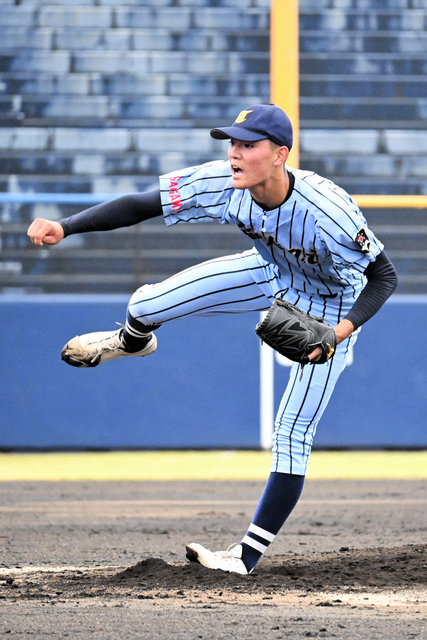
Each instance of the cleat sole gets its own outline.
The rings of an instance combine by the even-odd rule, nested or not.
[[[195,562],[200,564],[200,562],[198,557],[198,553],[194,550],[187,546],[186,547],[186,558],[191,562]]]

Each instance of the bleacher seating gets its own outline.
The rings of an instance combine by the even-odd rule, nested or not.
[[[239,110],[252,103],[269,101],[269,32],[270,0],[19,0],[0,0],[0,191],[33,193],[121,193],[145,190],[155,185],[159,173],[226,156],[226,144],[209,138],[209,127],[230,123]],[[427,10],[424,0],[300,0],[300,160],[302,168],[312,169],[337,182],[352,193],[425,194],[427,171],[427,92],[426,88]],[[142,283],[153,281],[200,260],[248,248],[247,237],[221,225],[184,225],[179,231],[165,230],[160,221],[117,232],[70,237],[59,246],[44,250],[30,246],[24,232],[30,221],[39,215],[57,219],[83,208],[75,205],[10,204],[0,204],[1,237],[0,292],[129,292]],[[424,211],[368,211],[401,275],[400,292],[427,292]]]

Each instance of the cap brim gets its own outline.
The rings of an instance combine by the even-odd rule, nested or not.
[[[264,134],[257,133],[245,128],[236,126],[230,126],[232,127],[217,128],[210,130],[210,136],[215,139],[228,139],[233,138],[237,140],[250,141],[256,141],[264,139],[268,137]]]

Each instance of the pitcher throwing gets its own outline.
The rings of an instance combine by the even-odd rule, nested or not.
[[[58,222],[38,219],[31,224],[28,234],[35,245],[56,244],[70,234],[107,230],[129,226],[162,214],[167,225],[212,221],[235,225],[253,240],[254,248],[239,254],[218,258],[189,268],[160,283],[142,286],[130,299],[124,324],[119,330],[87,334],[71,339],[61,352],[63,360],[74,367],[93,367],[116,358],[146,356],[155,352],[157,341],[154,333],[162,324],[187,316],[204,316],[268,310],[275,299],[286,301],[313,316],[321,317],[332,327],[336,337],[336,347],[325,362],[318,346],[307,357],[310,362],[301,377],[301,363],[295,362],[276,417],[272,446],[273,455],[270,475],[251,523],[240,542],[227,551],[213,552],[198,543],[187,544],[187,558],[210,568],[243,574],[250,573],[276,536],[300,497],[316,427],[326,407],[362,324],[373,316],[395,289],[397,282],[395,269],[354,201],[342,188],[312,172],[292,169],[286,165],[293,138],[291,121],[281,109],[273,105],[253,105],[241,112],[231,126],[212,130],[209,135],[218,139],[229,139],[228,161],[217,161],[179,170],[160,177],[160,189],[146,193],[128,195],[94,207]]]

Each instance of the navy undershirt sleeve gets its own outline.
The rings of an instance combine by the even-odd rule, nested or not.
[[[95,231],[106,231],[137,224],[148,219],[162,215],[162,209],[160,197],[160,189],[141,193],[126,195],[105,203],[99,204],[74,215],[59,221],[64,230],[64,237],[74,234]]]
[[[384,250],[379,254],[374,262],[370,263],[364,272],[368,281],[349,313],[344,317],[354,325],[355,329],[359,327],[372,317],[376,313],[395,290],[397,285],[397,272]]]

